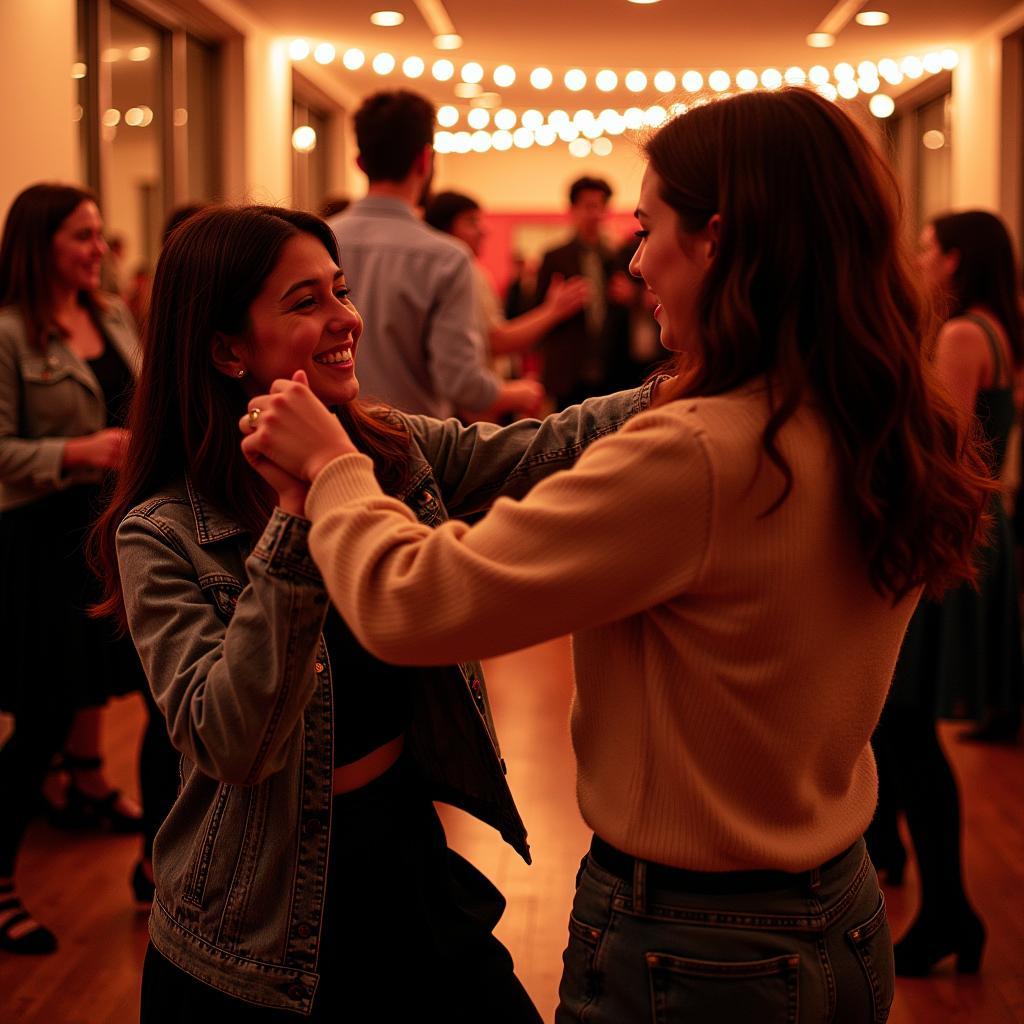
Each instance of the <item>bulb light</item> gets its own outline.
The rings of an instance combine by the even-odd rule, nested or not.
[[[823,85],[829,82],[830,76],[828,69],[822,65],[815,65],[808,71],[808,77],[812,84],[817,85]]]
[[[509,108],[504,108],[497,111],[494,116],[494,124],[497,129],[504,130],[510,130],[515,126],[517,119],[515,112]]]
[[[955,69],[959,63],[959,53],[954,49],[950,48],[942,51],[940,57],[942,63],[942,67],[947,70]]]
[[[745,90],[751,90],[757,87],[759,80],[757,74],[751,69],[743,69],[736,74],[735,82],[738,88]]]
[[[433,146],[436,153],[446,154],[452,152],[452,133],[445,131],[435,132]]]
[[[671,72],[663,70],[656,73],[653,80],[655,88],[661,93],[670,93],[676,89],[677,81],[675,75]]]
[[[644,111],[637,107],[630,107],[624,112],[623,117],[626,129],[635,131],[641,129],[644,125]]]
[[[895,104],[893,98],[883,93],[877,93],[870,98],[869,105],[869,110],[876,118],[887,118],[892,115],[895,109]]]
[[[609,155],[613,149],[613,144],[610,139],[602,137],[593,141],[592,146],[592,152],[596,155],[601,157]]]
[[[533,87],[539,90],[544,90],[550,87],[553,81],[553,76],[550,70],[545,67],[537,67],[532,70],[530,76],[530,82]]]
[[[297,38],[291,41],[288,48],[289,58],[294,61],[301,61],[310,55],[311,47],[305,39]]]
[[[648,80],[646,74],[639,70],[634,69],[627,73],[624,80],[626,88],[631,92],[638,93],[647,88]]]
[[[425,62],[419,56],[410,56],[403,61],[402,69],[407,78],[414,79],[421,77],[425,70]]]
[[[772,90],[779,88],[782,85],[783,79],[782,73],[777,69],[773,68],[766,68],[761,75],[761,84],[766,88]]]
[[[459,117],[459,112],[456,107],[449,105],[444,105],[438,109],[436,117],[438,122],[442,127],[449,128],[457,124]]]
[[[519,127],[513,134],[513,143],[516,148],[525,149],[530,148],[534,143],[535,140],[533,131],[523,127]]]
[[[502,151],[506,151],[512,148],[514,141],[512,133],[499,130],[492,135],[492,145],[495,150]]]
[[[453,152],[463,154],[470,152],[472,147],[471,136],[469,132],[465,131],[459,131],[453,135]]]
[[[557,139],[557,133],[555,129],[549,125],[540,125],[534,132],[535,142],[542,147],[552,146]]]
[[[331,43],[320,43],[313,52],[314,60],[321,65],[328,65],[332,63],[336,56],[336,49]]]
[[[805,84],[807,80],[807,74],[802,68],[794,66],[787,69],[784,75],[784,81],[789,85],[797,86]]]
[[[387,52],[381,52],[374,57],[371,66],[374,71],[382,76],[390,74],[394,69],[396,65],[396,60],[394,56]]]
[[[586,139],[576,138],[569,143],[569,152],[575,157],[580,158],[584,158],[591,154],[592,149],[591,142]]]
[[[859,91],[859,87],[856,81],[850,78],[845,78],[838,83],[837,89],[838,95],[845,99],[852,100],[857,96]]]
[[[615,89],[618,85],[618,75],[614,71],[607,69],[603,69],[596,74],[595,79],[595,83],[598,89],[604,92],[609,92]]]
[[[924,66],[920,59],[911,55],[910,57],[904,58],[900,65],[901,70],[907,78],[914,79],[920,78],[924,71]]]
[[[470,127],[474,129],[481,130],[487,127],[490,122],[490,114],[486,109],[475,107],[469,111],[467,118],[467,122]]]
[[[716,70],[711,72],[708,78],[708,84],[715,92],[723,92],[728,89],[731,83],[731,79],[727,72],[723,70]]]
[[[360,49],[356,48],[349,48],[342,55],[342,65],[349,70],[357,70],[363,66],[366,60],[364,52]]]
[[[580,69],[571,69],[564,74],[564,85],[571,91],[577,92],[585,88],[587,81],[587,77],[584,71]]]
[[[520,119],[522,126],[535,131],[541,127],[544,123],[544,118],[542,113],[535,109],[527,109],[522,115]]]
[[[317,140],[316,133],[312,126],[304,125],[295,129],[292,134],[292,146],[297,152],[304,153],[310,152],[315,148]]]
[[[431,72],[434,79],[442,82],[450,80],[454,75],[454,66],[452,62],[444,57],[435,61],[432,66]]]
[[[704,82],[702,74],[694,70],[691,70],[684,73],[681,80],[683,86],[688,92],[693,93],[699,92],[703,87]]]
[[[474,131],[470,138],[470,143],[472,151],[482,153],[489,151],[492,145],[492,137],[488,132],[481,130]]]
[[[516,72],[514,68],[507,64],[497,66],[493,73],[493,80],[496,86],[500,88],[507,88],[514,84],[516,80]]]
[[[464,64],[461,70],[461,80],[470,84],[477,84],[482,81],[484,72],[482,66],[476,62],[469,62]]]

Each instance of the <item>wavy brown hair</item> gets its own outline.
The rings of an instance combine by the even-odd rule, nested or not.
[[[987,526],[986,499],[995,490],[974,433],[965,436],[955,412],[932,377],[923,355],[936,320],[923,300],[901,232],[902,209],[895,178],[884,159],[845,112],[807,88],[737,95],[694,108],[665,125],[645,145],[663,200],[676,211],[683,233],[701,231],[716,212],[721,218],[717,252],[704,279],[698,301],[700,359],[691,364],[676,360],[674,380],[660,389],[658,404],[682,397],[721,394],[763,374],[767,383],[771,413],[763,434],[764,452],[781,473],[785,484],[768,514],[785,502],[794,484],[792,472],[777,443],[780,431],[807,397],[817,398],[828,422],[874,588],[897,599],[923,584],[931,596],[979,574],[971,557]]]
[[[272,510],[261,480],[242,455],[237,425],[249,402],[240,382],[216,370],[211,352],[215,334],[240,335],[247,331],[250,306],[278,261],[284,243],[303,232],[319,240],[336,264],[340,258],[335,236],[323,221],[308,213],[267,206],[211,206],[195,214],[171,233],[158,261],[153,284],[150,312],[144,332],[142,367],[129,414],[130,444],[110,502],[89,536],[90,560],[104,587],[104,599],[93,610],[96,615],[110,615],[125,624],[123,593],[116,553],[115,534],[125,515],[138,503],[187,473],[200,493],[255,536],[262,530]],[[393,493],[401,488],[407,472],[410,440],[403,422],[387,409],[354,402],[338,408],[338,414],[357,447],[372,458],[382,486]]]
[[[39,183],[25,189],[16,197],[7,214],[0,243],[0,307],[13,306],[19,310],[25,323],[29,344],[45,354],[49,333],[55,329],[62,335],[68,333],[54,317],[52,288],[54,276],[53,239],[64,221],[85,201],[99,204],[94,194],[76,186],[53,183]],[[80,291],[79,300],[95,321],[107,305],[97,291]]]

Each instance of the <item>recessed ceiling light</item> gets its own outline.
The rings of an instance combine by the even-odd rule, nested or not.
[[[647,5],[657,3],[661,0],[628,0],[628,2],[639,5]]]
[[[404,15],[396,11],[383,10],[375,12],[370,15],[370,19],[373,24],[382,27],[394,27],[400,25],[404,22]]]
[[[889,22],[889,14],[882,11],[862,11],[855,16],[856,22],[862,26],[871,27],[877,27],[885,25]]]
[[[835,39],[832,34],[821,32],[810,33],[806,38],[807,45],[817,48],[826,48],[834,45]]]

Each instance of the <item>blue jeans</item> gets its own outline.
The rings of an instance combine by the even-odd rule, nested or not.
[[[693,876],[700,882],[688,891],[675,883],[671,872],[637,861],[628,880],[620,864],[607,871],[591,853],[583,860],[570,921],[556,1024],[675,1024],[826,1024],[870,1024],[887,1020],[894,992],[892,948],[883,899],[863,841],[858,841],[844,854],[816,870],[792,876],[783,887],[748,892],[743,880],[756,873]]]

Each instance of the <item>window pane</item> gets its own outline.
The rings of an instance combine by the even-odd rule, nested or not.
[[[123,250],[121,276],[143,264],[152,268],[159,248],[165,205],[163,181],[164,171],[165,104],[162,73],[167,36],[154,26],[122,8],[111,5],[109,43],[99,56],[111,69],[111,107],[100,115],[108,160],[104,177],[104,215],[108,239],[122,239]]]

